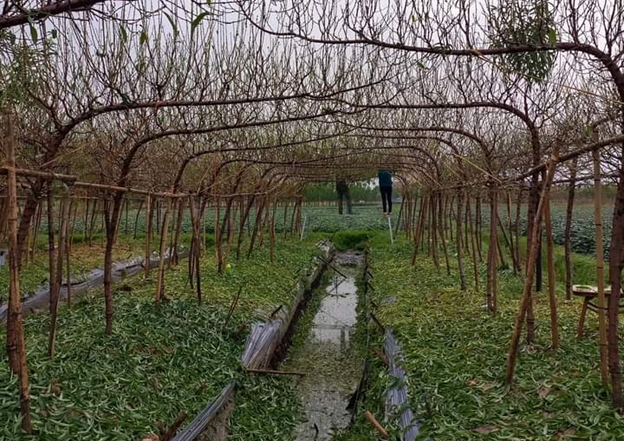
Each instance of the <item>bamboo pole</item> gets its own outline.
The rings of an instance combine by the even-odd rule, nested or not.
[[[135,218],[133,232],[133,239],[136,239],[137,237],[138,223],[141,211],[144,203],[144,199],[141,199],[136,213]]]
[[[437,204],[438,194],[432,194],[431,199],[431,221],[430,225],[431,231],[431,240],[432,256],[434,264],[437,270],[440,270],[440,265],[438,247],[438,215]]]
[[[607,335],[605,311],[606,311],[606,303],[604,285],[604,260],[603,237],[602,212],[602,190],[601,179],[600,154],[598,150],[592,151],[594,174],[594,191],[595,225],[596,249],[596,265],[597,287],[598,293],[597,297],[598,307],[599,335],[600,365],[601,380],[604,386],[608,386],[609,376],[607,346]]]
[[[287,236],[287,230],[286,226],[287,222],[288,206],[289,205],[288,200],[285,200],[284,204],[283,223],[283,236],[285,240]],[[256,219],[256,221],[257,223],[258,219]]]
[[[159,262],[156,291],[155,296],[155,302],[157,306],[160,306],[164,293],[165,266],[167,241],[169,221],[172,207],[172,202],[171,198],[166,198],[166,206],[162,221],[160,240],[159,257]]]
[[[96,227],[95,226],[97,218],[97,216],[99,201],[100,200],[96,199],[92,207],[91,217],[89,222],[88,235],[88,245],[91,247],[93,244],[93,235]]]
[[[471,207],[470,199],[468,195],[468,202],[467,206],[468,214],[467,221],[469,224],[469,232],[472,249],[473,277],[474,275],[474,291],[478,293],[480,289],[479,284],[479,278],[477,256],[477,246],[475,242],[474,225]]]
[[[151,248],[152,233],[153,223],[153,213],[152,196],[147,194],[146,201],[146,222],[146,237],[145,244],[144,267],[144,274],[146,278],[149,274],[150,270]]]
[[[515,252],[514,235],[512,215],[511,208],[511,193],[507,190],[506,197],[506,208],[508,224],[509,236],[509,246],[511,258],[512,258],[513,270],[514,275],[518,275],[519,271],[517,256]]]
[[[559,345],[559,336],[557,310],[557,304],[555,292],[555,279],[554,256],[554,244],[551,219],[550,206],[550,197],[548,194],[545,201],[546,205],[544,212],[544,217],[547,245],[547,263],[548,277],[549,299],[551,326],[551,331],[552,349],[558,349]]]
[[[83,232],[82,237],[83,243],[87,241],[87,237],[89,228],[89,212],[90,200],[86,198],[85,202],[84,207]]]
[[[15,173],[20,176],[32,177],[69,183],[76,188],[83,188],[97,190],[102,190],[110,192],[118,192],[135,194],[148,195],[150,194],[157,197],[179,197],[186,196],[186,194],[164,193],[156,193],[145,190],[127,187],[123,187],[111,185],[78,181],[76,176],[55,173],[30,170],[19,168],[15,168]],[[0,175],[7,175],[7,167],[0,167]]]
[[[444,212],[443,193],[438,198],[438,208],[439,212],[438,221],[438,226],[440,233],[440,239],[442,243],[442,247],[444,256],[447,273],[447,275],[451,276],[451,270],[446,241],[444,225]]]
[[[482,249],[482,245],[483,247],[482,240],[483,236],[482,229],[482,219],[481,202],[481,198],[478,194],[476,201],[475,212],[476,210],[475,217],[475,227],[477,249],[479,258],[479,262],[483,262]]]
[[[277,205],[277,200],[273,204],[272,213],[270,223],[270,258],[271,264],[275,264],[275,247],[276,237],[275,224],[275,220]]]
[[[177,265],[179,262],[179,254],[178,250],[179,246],[183,220],[184,218],[185,202],[185,198],[179,198],[178,207],[178,215],[176,221],[174,238],[172,248],[171,246],[170,260],[169,265],[173,264]]]
[[[507,384],[511,384],[513,378],[519,343],[528,307],[531,300],[531,286],[535,275],[538,246],[538,237],[545,204],[545,198],[548,194],[553,180],[558,159],[559,143],[557,142],[554,147],[548,166],[546,179],[543,186],[541,195],[535,215],[534,224],[531,233],[532,237],[531,246],[527,258],[527,272],[523,288],[523,292],[516,317],[508,357],[505,381]]]
[[[192,283],[193,274],[196,276],[196,287],[198,299],[198,304],[201,305],[202,301],[201,280],[200,275],[200,258],[201,254],[200,235],[200,231],[201,218],[195,211],[195,202],[193,196],[189,196],[189,207],[192,227],[193,229],[193,251],[191,256],[189,256],[189,264],[190,266],[189,277]]]
[[[570,240],[571,236],[572,220],[575,195],[577,168],[577,161],[576,159],[569,165],[570,171],[570,181],[568,191],[568,197],[566,211],[566,219],[564,235],[564,243],[565,275],[566,299],[570,300],[572,296],[573,274],[572,253]]]
[[[421,196],[420,200],[420,204],[418,218],[413,236],[414,247],[412,255],[411,264],[412,266],[415,265],[421,238],[422,225],[424,221],[424,212],[426,209],[426,197]]]
[[[53,289],[50,293],[51,308],[49,336],[48,343],[48,351],[47,353],[50,358],[54,357],[56,337],[57,324],[60,289],[62,281],[64,256],[68,226],[68,212],[70,207],[69,190],[67,188],[61,203],[59,212],[60,218],[58,241],[58,249],[56,263],[57,266],[55,274],[56,279],[53,285]]]
[[[220,198],[217,196],[215,196],[214,221],[214,228],[215,250],[215,254],[217,262],[217,270],[220,274],[223,269],[223,261],[222,244],[220,230]]]
[[[522,273],[521,257],[520,248],[520,222],[522,199],[522,191],[520,190],[517,195],[516,204],[514,224],[515,244],[515,248],[516,260],[518,263],[519,268],[519,272]]]
[[[38,200],[35,216],[34,236],[30,252],[30,260],[32,261],[34,258],[37,250],[38,244],[38,239],[41,226],[42,214],[42,203]]]
[[[68,223],[68,230],[65,239],[65,253],[66,279],[67,287],[66,289],[67,293],[66,302],[67,306],[71,307],[72,293],[72,284],[71,273],[70,260],[71,252],[73,244],[73,237],[74,231],[77,212],[77,205],[72,200],[70,203],[70,212],[73,205],[74,207],[74,216],[70,227]]]
[[[10,276],[7,324],[7,351],[9,355],[9,363],[11,371],[17,374],[19,383],[20,410],[22,418],[21,425],[23,430],[28,433],[32,432],[29,404],[29,394],[28,371],[22,315],[19,272],[17,253],[18,218],[17,199],[17,182],[15,170],[15,140],[13,130],[13,114],[9,111],[4,112],[6,135],[4,139],[6,159],[7,179],[8,225],[9,250],[8,255]]]
[[[56,286],[57,280],[55,273],[56,269],[56,255],[55,232],[54,204],[53,191],[52,186],[53,182],[48,180],[47,187],[47,212],[48,248],[48,253],[49,287],[51,295],[49,297],[49,310],[50,314],[53,314],[54,306],[54,297],[58,290]]]
[[[457,196],[457,208],[456,229],[457,227],[456,242],[457,256],[458,268],[460,280],[460,288],[463,292],[467,290],[467,285],[462,255],[462,224],[461,226],[464,190],[460,189]]]

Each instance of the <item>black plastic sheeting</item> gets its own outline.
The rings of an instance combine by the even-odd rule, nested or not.
[[[403,439],[406,441],[411,441],[415,440],[419,433],[420,426],[408,404],[407,376],[401,365],[403,360],[401,353],[401,346],[394,336],[390,328],[386,328],[384,349],[389,362],[389,375],[392,377],[389,383],[391,385],[387,392],[386,409],[386,418],[394,417],[399,411],[400,413],[398,422],[403,432]],[[392,385],[399,385],[394,387]]]
[[[297,293],[290,307],[282,307],[270,320],[263,322],[256,322],[252,324],[249,336],[246,341],[244,350],[241,359],[243,366],[250,369],[262,369],[268,367],[276,350],[280,345],[290,326],[300,304],[303,300],[307,290],[314,284],[321,275],[326,266],[326,262],[332,258],[334,251],[333,246],[323,243],[319,245],[322,255],[309,276],[306,281],[299,281],[296,287]]]
[[[218,416],[225,405],[234,397],[236,384],[235,381],[231,381],[221,392],[217,398],[196,416],[194,420],[185,427],[184,430],[177,434],[171,441],[192,441],[199,437],[208,427],[213,420]]]
[[[326,266],[322,259],[319,258],[307,280],[297,282],[297,294],[289,307],[282,307],[275,313],[274,317],[264,322],[253,323],[241,358],[241,362],[245,368],[261,369],[268,367],[277,349],[280,345],[307,291],[321,275]],[[218,397],[196,416],[194,420],[185,427],[172,441],[192,441],[196,439],[204,432],[220,413],[223,408],[235,394],[236,385],[235,381],[231,381],[221,392]],[[318,244],[324,260],[330,259],[334,252],[333,246],[323,242]]]
[[[71,283],[72,296],[83,294],[92,289],[102,286],[104,281],[104,271],[101,269],[94,269]],[[29,297],[22,302],[22,310],[24,315],[40,310],[47,309],[49,305],[50,291],[49,285],[47,284],[38,288],[33,295]],[[112,270],[112,281],[115,282],[130,277],[135,276],[143,270],[143,258],[136,258],[114,263]],[[64,301],[67,297],[67,281],[64,279],[59,294],[59,301]],[[5,321],[7,316],[8,304],[0,306],[0,321]],[[151,256],[149,263],[150,268],[158,267],[159,262],[159,256]],[[184,258],[188,256],[188,251],[183,251],[178,253],[178,258]],[[170,256],[168,249],[166,253],[165,263],[168,263]]]

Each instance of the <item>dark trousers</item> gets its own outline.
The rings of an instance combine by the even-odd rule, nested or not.
[[[381,197],[382,195],[383,212],[386,213],[391,213],[392,211],[392,187],[380,187]]]

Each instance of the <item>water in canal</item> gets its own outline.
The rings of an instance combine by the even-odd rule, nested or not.
[[[358,252],[345,252],[337,254],[331,265],[336,269],[328,268],[324,286],[322,284],[313,295],[308,309],[297,332],[306,333],[297,337],[305,341],[295,349],[286,363],[288,369],[306,372],[305,376],[295,381],[303,404],[304,420],[296,429],[295,436],[296,441],[318,441],[329,440],[336,431],[347,426],[351,416],[346,407],[352,394],[358,385],[362,364],[362,357],[355,348],[351,346],[357,320],[358,297],[356,280],[361,277],[364,255]]]

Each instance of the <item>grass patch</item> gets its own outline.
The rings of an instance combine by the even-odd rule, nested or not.
[[[190,418],[211,401],[230,379],[237,379],[242,385],[237,404],[243,409],[255,409],[256,415],[236,422],[239,428],[232,439],[262,440],[271,438],[282,423],[279,419],[269,420],[275,400],[288,401],[288,386],[283,380],[248,378],[242,374],[239,361],[245,334],[235,331],[254,317],[263,306],[289,300],[291,283],[309,263],[316,250],[313,242],[286,241],[277,244],[275,265],[270,265],[268,251],[262,247],[248,260],[233,264],[231,271],[218,274],[214,257],[208,252],[202,262],[202,284],[205,300],[203,306],[197,307],[194,291],[186,284],[186,269],[183,264],[166,272],[166,291],[169,301],[160,308],[153,306],[155,270],[148,278],[136,277],[125,282],[132,291],[115,291],[114,335],[105,336],[103,298],[99,290],[80,298],[71,309],[60,308],[56,358],[51,360],[46,356],[48,321],[47,314],[30,315],[25,319],[31,387],[31,405],[36,435],[24,436],[19,427],[16,377],[10,376],[5,361],[0,368],[0,439],[23,440],[135,440],[155,430],[159,421],[169,426],[181,411],[186,411]],[[228,327],[234,331],[220,334],[231,300],[241,285],[246,287]],[[1,346],[0,357],[6,359],[5,347]],[[4,338],[4,330],[0,330],[0,338]]]
[[[394,245],[378,243],[372,250],[372,261],[375,278],[377,301],[383,305],[380,312],[383,322],[391,325],[403,345],[405,356],[404,366],[410,377],[409,389],[412,407],[423,421],[422,436],[437,440],[502,439],[529,439],[533,440],[578,439],[614,440],[624,438],[624,420],[611,407],[608,395],[599,383],[596,316],[588,316],[586,338],[578,342],[575,333],[581,302],[563,302],[562,286],[558,287],[561,348],[555,352],[549,350],[550,328],[546,294],[536,294],[535,309],[537,324],[536,345],[521,345],[513,388],[509,389],[503,383],[507,352],[522,285],[520,279],[505,271],[499,271],[499,313],[493,317],[484,310],[484,293],[460,292],[455,260],[451,277],[443,270],[437,271],[430,258],[419,256],[415,267],[410,266],[411,246],[403,240]],[[387,295],[397,299],[391,304],[381,302]],[[480,276],[484,279],[485,269],[480,267]]]

